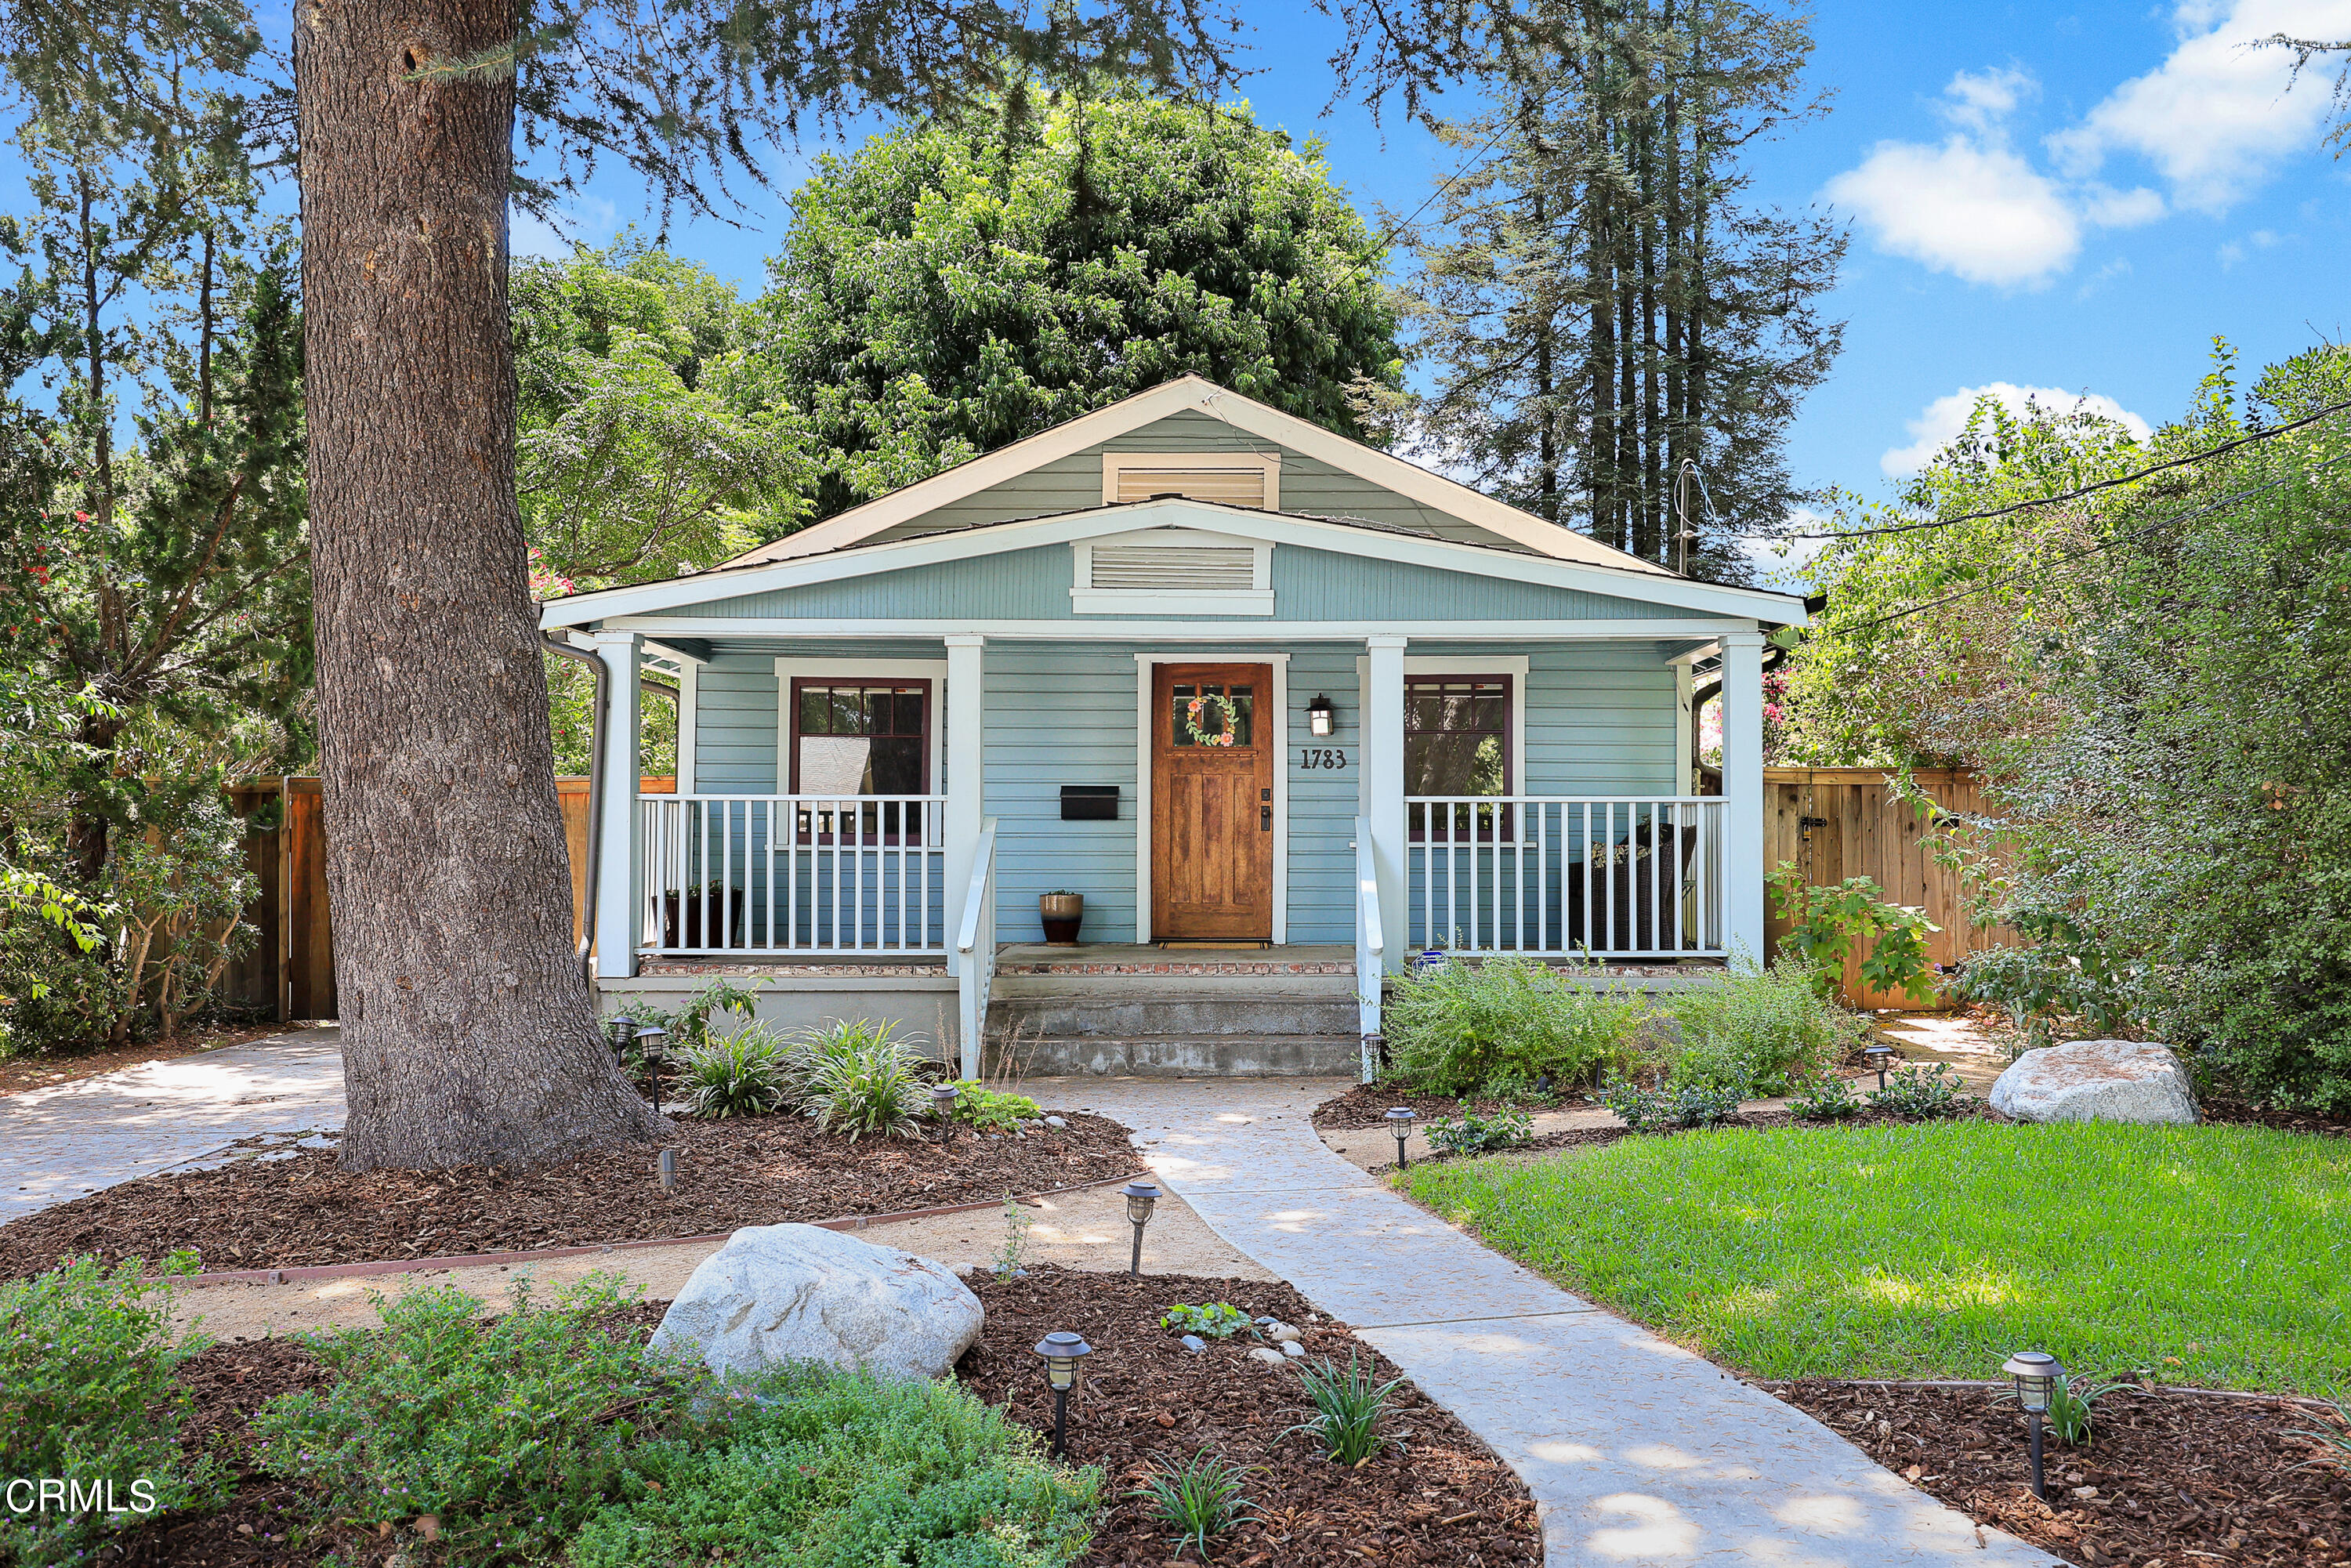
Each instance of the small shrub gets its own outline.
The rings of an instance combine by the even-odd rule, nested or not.
[[[1750,1095],[1773,1095],[1820,1074],[1829,1063],[1843,1058],[1862,1037],[1865,1020],[1819,994],[1813,969],[1800,960],[1783,956],[1766,969],[1747,962],[1734,965],[1719,983],[1673,994],[1669,1008],[1680,1029],[1681,1041],[1671,1075],[1675,1081],[1732,1087]]]
[[[1291,1431],[1311,1433],[1322,1442],[1330,1459],[1338,1463],[1353,1465],[1376,1454],[1387,1441],[1376,1429],[1388,1400],[1404,1381],[1401,1377],[1383,1385],[1374,1383],[1374,1368],[1364,1366],[1352,1352],[1349,1366],[1343,1373],[1326,1358],[1301,1372],[1301,1383],[1316,1413]]]
[[[958,1080],[952,1085],[958,1091],[952,1118],[983,1132],[1008,1132],[1043,1114],[1039,1102],[1026,1096],[991,1091],[976,1080]]]
[[[808,1077],[807,1111],[828,1131],[843,1134],[854,1141],[869,1134],[885,1136],[913,1136],[917,1131],[916,1113],[928,1096],[918,1060],[890,1038],[885,1025],[867,1040],[822,1054]]]
[[[1948,1063],[1935,1062],[1929,1067],[1913,1063],[1898,1067],[1889,1074],[1886,1088],[1870,1091],[1865,1098],[1870,1105],[1909,1120],[1929,1120],[1949,1115],[1958,1110],[1961,1097],[1959,1082],[1951,1072]]]
[[[1628,1078],[1612,1079],[1598,1097],[1601,1104],[1616,1115],[1634,1132],[1645,1132],[1665,1127],[1689,1128],[1721,1124],[1736,1115],[1744,1097],[1739,1088],[1701,1083],[1674,1083],[1646,1090]]]
[[[1255,1511],[1244,1488],[1249,1468],[1226,1462],[1204,1448],[1182,1464],[1163,1458],[1131,1496],[1149,1500],[1161,1520],[1177,1531],[1171,1540],[1180,1552],[1185,1545],[1193,1546],[1206,1562],[1210,1539],[1222,1534]]]
[[[1522,1112],[1507,1107],[1485,1117],[1464,1105],[1458,1122],[1435,1122],[1426,1130],[1429,1147],[1440,1155],[1462,1155],[1521,1147],[1532,1140],[1531,1119]]]
[[[1822,996],[1833,995],[1835,978],[1856,942],[1871,943],[1859,967],[1864,985],[1880,991],[1898,990],[1921,1006],[1935,1000],[1935,988],[1925,937],[1942,929],[1927,919],[1923,908],[1890,904],[1869,876],[1848,878],[1836,886],[1806,886],[1797,864],[1784,861],[1766,880],[1778,898],[1778,915],[1794,923],[1784,941],[1811,966]]]
[[[1788,1097],[1788,1109],[1797,1119],[1813,1121],[1840,1121],[1858,1115],[1865,1107],[1864,1102],[1855,1096],[1849,1082],[1833,1074],[1824,1074],[1820,1080]]]
[[[764,981],[747,987],[721,977],[706,983],[680,1008],[672,1012],[637,1001],[623,1010],[642,1025],[655,1025],[668,1031],[667,1049],[682,1054],[693,1054],[709,1042],[711,1020],[719,1013],[737,1013],[748,1023],[755,1019],[758,988]],[[627,1051],[627,1064],[632,1072],[643,1072],[641,1054],[633,1046]]]
[[[1097,1501],[1096,1472],[1063,1470],[1040,1458],[1034,1439],[957,1385],[803,1367],[737,1386],[737,1397],[709,1400],[688,1431],[640,1445],[564,1555],[551,1558],[577,1568],[646,1568],[646,1564],[757,1563],[765,1568],[863,1568],[882,1564],[925,1564],[939,1568],[1061,1568],[1082,1552]]]
[[[1194,1333],[1208,1339],[1225,1340],[1249,1328],[1251,1321],[1248,1314],[1228,1303],[1214,1302],[1198,1305],[1180,1304],[1173,1306],[1162,1318],[1162,1326],[1172,1332]]]
[[[478,1301],[448,1286],[414,1291],[393,1301],[371,1292],[384,1326],[381,1332],[349,1330],[312,1341],[318,1356],[341,1377],[324,1390],[279,1396],[255,1418],[268,1471],[323,1488],[324,1515],[371,1525],[436,1514],[451,1558],[472,1564],[549,1562],[627,1472],[629,1450],[643,1437],[664,1433],[684,1420],[700,1380],[597,1328],[594,1319],[633,1301],[611,1276],[592,1276],[544,1308],[532,1304],[527,1281],[516,1285],[513,1312],[481,1321]]]
[[[2090,1378],[2059,1379],[2052,1385],[2050,1405],[2045,1414],[2053,1433],[2066,1446],[2080,1448],[2090,1446],[2094,1434],[2093,1412],[2095,1403],[2108,1394],[2133,1386],[2125,1381],[2095,1385]],[[2018,1396],[2012,1388],[1996,1396],[1997,1401],[2012,1401]]]
[[[1023,1260],[1029,1230],[1033,1223],[1023,1211],[1016,1197],[1008,1191],[1003,1200],[1002,1212],[1006,1227],[1005,1237],[991,1264],[991,1272],[998,1281],[1007,1281],[1025,1275]]]
[[[730,1037],[708,1040],[685,1053],[684,1076],[690,1115],[704,1120],[768,1114],[787,1108],[790,1073],[785,1059],[788,1049],[765,1026],[754,1025]]]
[[[1532,960],[1503,956],[1473,963],[1458,960],[1399,972],[1382,1014],[1394,1074],[1410,1088],[1455,1097],[1477,1092],[1530,1093],[1546,1082],[1554,1092],[1593,1082],[1605,1071],[1628,1068],[1635,1055],[1633,1042],[1648,1010],[1640,997],[1612,995]]]
[[[0,1561],[35,1565],[83,1560],[120,1526],[137,1526],[159,1512],[207,1501],[218,1478],[212,1461],[183,1458],[177,1438],[191,1401],[173,1375],[177,1365],[206,1343],[193,1338],[173,1343],[167,1284],[144,1276],[144,1260],[131,1257],[109,1271],[86,1256],[42,1274],[0,1284],[0,1480],[48,1478],[111,1484],[115,1506],[130,1511],[109,1515],[104,1496],[70,1512],[0,1511]],[[163,1281],[196,1272],[194,1254],[178,1252],[163,1265]]]

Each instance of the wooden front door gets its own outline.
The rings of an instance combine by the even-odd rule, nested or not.
[[[1155,664],[1152,763],[1152,934],[1156,940],[1271,940],[1273,817],[1272,671],[1269,664]]]

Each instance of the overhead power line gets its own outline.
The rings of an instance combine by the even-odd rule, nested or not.
[[[2168,470],[2199,463],[2237,448],[2277,437],[2351,408],[2351,400],[2346,400],[2290,423],[2231,440],[2208,449],[2060,494],[2021,502],[2002,507],[1942,518],[1847,531],[1777,533],[1758,536],[1768,540],[1844,540],[1935,529],[1971,521],[1993,519],[2040,507],[2054,505],[2134,482]]]
[[[1836,627],[1839,633],[1862,632],[1986,592],[2020,575],[2048,570],[2142,538],[2169,526],[2197,518],[2222,509],[2242,500],[2293,483],[2296,476],[2286,476],[2248,487],[2191,509],[2161,519],[2047,562],[2029,568],[2011,569],[1983,582],[1935,600],[1848,626]],[[2351,461],[2351,453],[2314,464],[2305,473],[2321,471]]]

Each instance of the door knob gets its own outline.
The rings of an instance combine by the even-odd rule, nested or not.
[[[1270,831],[1272,825],[1272,808],[1270,804],[1261,806],[1260,810],[1260,823],[1261,831]]]

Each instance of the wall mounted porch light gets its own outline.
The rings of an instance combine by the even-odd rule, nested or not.
[[[2030,1426],[2029,1450],[2032,1486],[2034,1496],[2044,1502],[2047,1499],[2043,1462],[2043,1416],[2051,1405],[2055,1386],[2065,1372],[2054,1355],[2040,1351],[2022,1351],[2010,1356],[2001,1368],[2013,1378],[2019,1403],[2028,1415]]]
[[[1153,1183],[1139,1181],[1128,1185],[1121,1191],[1126,1202],[1126,1211],[1134,1230],[1134,1241],[1129,1272],[1131,1276],[1138,1276],[1144,1228],[1162,1191]]]
[[[1408,1107],[1395,1107],[1386,1111],[1384,1120],[1396,1144],[1398,1169],[1408,1166],[1407,1143],[1412,1133],[1416,1113]]]
[[[1308,703],[1306,710],[1310,734],[1316,737],[1328,737],[1335,734],[1335,711],[1332,701],[1327,695],[1318,695]]]
[[[1093,1350],[1081,1335],[1066,1330],[1048,1333],[1033,1349],[1045,1361],[1050,1387],[1053,1390],[1055,1405],[1054,1429],[1050,1453],[1052,1458],[1061,1458],[1065,1452],[1067,1399],[1071,1391],[1080,1381],[1081,1359]]]

